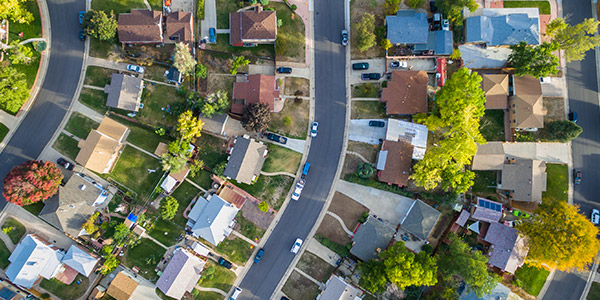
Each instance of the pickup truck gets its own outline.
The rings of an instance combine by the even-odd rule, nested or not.
[[[365,73],[361,74],[361,79],[364,80],[379,80],[381,78],[381,74],[377,73]]]

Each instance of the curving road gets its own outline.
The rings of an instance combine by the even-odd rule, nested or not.
[[[2,181],[11,168],[25,161],[37,158],[51,138],[64,117],[75,94],[80,76],[83,61],[84,45],[78,38],[79,29],[78,16],[79,11],[85,10],[85,0],[68,1],[64,0],[47,0],[52,34],[50,57],[46,76],[41,89],[34,100],[29,112],[0,155],[0,191],[2,187]],[[5,207],[5,199],[0,195],[0,208]]]
[[[315,1],[314,21],[315,71],[315,120],[319,122],[319,134],[312,141],[307,161],[311,163],[311,168],[307,178],[307,182],[299,201],[292,201],[285,210],[282,217],[264,246],[265,253],[260,263],[252,266],[239,286],[244,290],[239,299],[269,299],[295,256],[289,250],[297,237],[305,239],[319,216],[334,180],[343,145],[346,115],[345,50],[340,43],[340,32],[345,26],[343,0],[329,0],[325,1]]]

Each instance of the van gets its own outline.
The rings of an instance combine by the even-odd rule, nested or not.
[[[308,174],[310,167],[310,163],[306,162],[304,166],[303,172],[302,173],[302,177],[306,176]]]
[[[243,290],[238,287],[236,287],[232,295],[231,294],[230,300],[236,300],[241,293],[242,291]]]
[[[355,70],[367,70],[369,68],[369,64],[365,62],[361,62],[359,63],[355,63],[352,65],[352,69]]]

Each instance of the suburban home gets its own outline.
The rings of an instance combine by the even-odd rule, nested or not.
[[[211,252],[210,248],[209,248],[201,243],[196,241],[193,241],[192,245],[189,245],[190,249],[192,249],[196,254],[207,258],[209,257]]]
[[[26,288],[30,288],[41,278],[50,279],[58,275],[61,265],[61,261],[64,257],[64,253],[60,252],[58,248],[34,234],[29,234],[20,241],[8,259],[10,264],[4,272],[10,281],[19,286]]]
[[[83,276],[88,277],[94,270],[99,260],[99,257],[89,252],[84,248],[78,245],[72,245],[62,259],[62,263],[75,271]]]
[[[448,30],[439,30],[435,31],[429,31],[427,37],[427,44],[414,44],[414,52],[429,53],[433,52],[436,55],[451,55],[453,51],[453,32]]]
[[[194,237],[199,237],[216,246],[226,237],[232,232],[235,218],[239,209],[232,204],[213,194],[207,199],[199,196],[188,215],[188,220],[186,224],[186,228]]]
[[[509,89],[509,74],[482,74],[482,82],[481,87],[485,94],[486,101],[485,106],[486,109],[508,109],[508,98],[510,94]]]
[[[477,203],[474,207],[474,211],[471,217],[476,220],[486,222],[493,223],[497,223],[501,218],[503,214],[503,207],[501,203],[490,200],[483,198],[477,197]]]
[[[85,140],[80,140],[78,144],[80,150],[75,160],[79,164],[88,169],[98,173],[109,173],[116,163],[121,152],[125,145],[125,140],[129,131],[127,127],[107,117],[105,117],[97,129],[91,131]]]
[[[141,98],[144,87],[144,83],[142,78],[137,77],[120,73],[113,73],[111,77],[111,83],[104,86],[104,92],[108,94],[106,105],[110,107],[136,112],[140,109]]]
[[[242,189],[228,181],[211,173],[211,178],[218,186],[217,191],[214,193],[224,200],[230,203],[241,210],[243,206],[247,201],[252,201],[258,204],[260,201]]]
[[[401,228],[420,239],[425,240],[429,237],[432,231],[440,217],[441,213],[437,210],[428,205],[422,201],[417,199],[412,204],[404,218],[401,222]]]
[[[363,261],[378,258],[378,254],[386,249],[393,238],[396,231],[395,227],[388,223],[390,222],[380,220],[370,215],[365,222],[358,227],[352,239],[352,247],[349,252]]]
[[[514,76],[514,84],[513,95],[510,96],[508,104],[509,110],[509,116],[511,127],[518,130],[529,130],[533,131],[544,127],[544,115],[547,113],[543,106],[543,100],[540,79],[530,76]]]
[[[413,123],[396,119],[388,119],[386,123],[387,123],[385,141],[405,141],[410,143],[413,147],[412,159],[420,160],[424,157],[427,147],[428,128],[425,125]]]
[[[230,155],[226,166],[223,175],[229,179],[233,179],[241,183],[252,184],[259,176],[267,155],[268,153],[267,146],[261,142],[257,142],[245,135],[243,136],[239,136],[235,139],[234,146],[230,151]]]
[[[280,93],[278,81],[276,80],[275,76],[258,74],[248,75],[247,74],[245,82],[235,82],[234,85],[231,108],[231,112],[238,115],[243,115],[245,105],[263,103],[268,105],[271,112],[273,112],[275,101],[280,101]]]
[[[501,181],[498,185],[498,189],[508,191],[511,201],[542,203],[542,194],[546,189],[547,181],[546,164],[544,161],[528,159],[518,159],[510,158],[505,161],[502,170]]]
[[[161,44],[164,42],[162,20],[162,12],[158,11],[153,11],[145,9],[132,9],[130,13],[120,13],[118,19],[118,33],[119,41],[124,44]]]
[[[230,13],[229,17],[230,39],[230,44],[234,46],[254,46],[258,44],[274,44],[277,36],[277,19],[275,11],[264,11],[260,5],[256,5],[254,10],[239,11]]]
[[[92,290],[92,291],[88,298],[88,300],[101,300],[104,295],[105,295],[106,291],[107,290],[103,287],[99,285]]]
[[[391,115],[412,115],[418,113],[427,113],[428,109],[427,86],[429,82],[429,77],[425,71],[392,71],[391,80],[387,81],[387,86],[382,89],[380,101],[386,105],[386,114]]]
[[[108,295],[117,300],[126,300],[133,299],[132,296],[139,284],[139,280],[133,277],[133,274],[127,274],[130,272],[120,271],[114,278],[110,283],[106,292]]]
[[[497,171],[501,171],[503,167],[505,161],[508,155],[505,153],[504,144],[500,142],[489,142],[489,143],[478,145],[477,154],[473,157],[472,164],[472,170],[490,171],[492,170]]]
[[[450,55],[453,50],[453,32],[448,30],[443,30],[429,31],[430,27],[425,13],[418,12],[414,10],[398,10],[396,15],[386,16],[387,33],[387,37],[393,45],[414,46],[413,49],[416,52],[432,52],[437,55]]]
[[[165,43],[175,43],[182,42],[188,44],[192,44],[194,41],[193,20],[193,16],[190,12],[179,11],[170,13],[166,16],[165,26],[166,28],[166,36]]]
[[[523,264],[528,252],[528,248],[526,238],[518,234],[517,230],[513,228],[497,222],[493,222],[486,226],[482,226],[482,231],[479,237],[483,236],[483,241],[494,246],[488,251],[489,259],[487,263],[503,272],[508,272],[512,274]]]
[[[156,284],[157,288],[161,290],[166,295],[172,298],[181,299],[186,292],[192,292],[201,276],[202,271],[206,262],[197,257],[184,248],[177,248],[174,251],[168,264],[162,273]]]
[[[5,300],[16,300],[35,299],[34,295],[23,289],[13,284],[9,281],[5,280],[0,280],[0,299]]]
[[[403,140],[397,141],[384,140],[380,151],[377,158],[376,167],[378,171],[377,175],[379,181],[385,182],[391,185],[405,186],[408,184],[411,171],[412,157],[414,146],[408,142]]]
[[[112,198],[112,194],[108,192],[105,188],[92,178],[87,175],[80,173],[74,173],[64,186],[59,186],[59,193],[44,202],[44,207],[38,216],[58,229],[70,236],[74,238],[85,232],[81,226],[90,216],[106,207]]]
[[[325,288],[321,294],[317,296],[316,300],[356,300],[360,299],[363,293],[360,289],[356,288],[348,283],[341,277],[332,274],[325,284]]]
[[[167,175],[163,181],[160,186],[164,191],[165,193],[169,194],[173,192],[179,184],[183,182],[189,173],[190,172],[189,167],[185,166],[186,167],[182,170],[176,173],[171,172]]]
[[[523,41],[530,45],[536,45],[540,44],[540,29],[539,12],[538,8],[520,8],[516,9],[494,8],[483,8],[480,16],[475,16],[467,17],[465,23],[466,38],[465,39],[466,43],[482,44],[486,46],[508,46],[518,44]]]

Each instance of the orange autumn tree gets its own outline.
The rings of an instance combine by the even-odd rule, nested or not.
[[[45,200],[57,193],[60,184],[63,178],[61,171],[54,163],[47,161],[46,162],[34,160],[30,160],[20,165],[14,167],[6,176],[3,182],[4,186],[3,195],[7,201],[20,206],[26,205]]]

